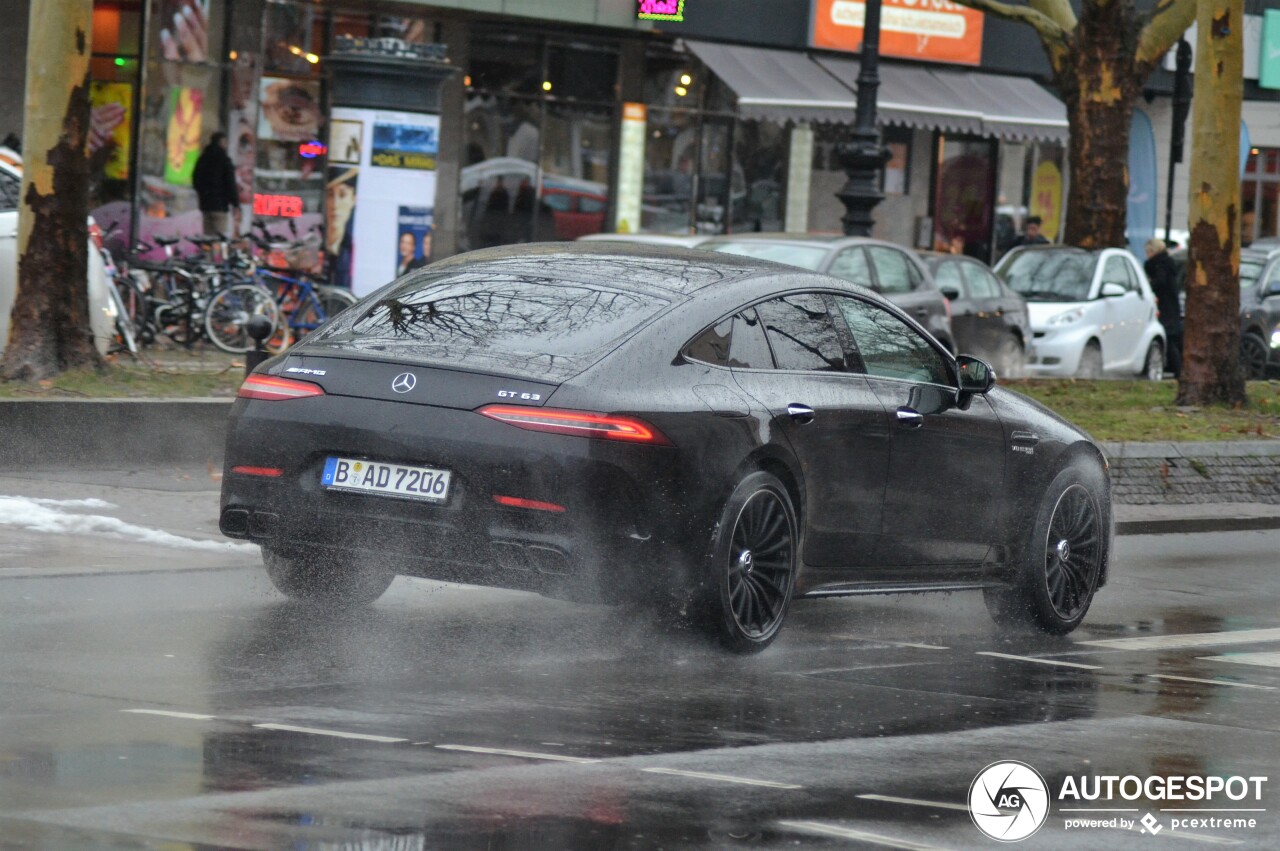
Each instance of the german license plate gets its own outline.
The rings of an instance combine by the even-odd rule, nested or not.
[[[368,493],[410,499],[443,502],[447,499],[451,478],[450,471],[436,469],[330,456],[326,460],[320,484],[328,489]]]

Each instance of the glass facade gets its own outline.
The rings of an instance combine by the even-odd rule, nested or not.
[[[1247,246],[1258,239],[1280,235],[1280,148],[1251,148],[1241,186],[1242,202],[1241,224],[1242,244]]]

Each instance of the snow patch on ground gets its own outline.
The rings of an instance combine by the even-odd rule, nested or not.
[[[256,549],[253,545],[188,538],[160,530],[136,525],[106,515],[71,513],[65,509],[78,508],[107,509],[116,507],[105,501],[94,499],[58,500],[0,495],[0,525],[29,531],[60,535],[77,534],[132,541],[175,548],[221,552]]]

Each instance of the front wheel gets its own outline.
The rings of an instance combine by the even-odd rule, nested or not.
[[[269,291],[254,284],[236,284],[219,290],[210,300],[205,310],[204,323],[206,334],[216,347],[228,353],[240,354],[252,351],[256,343],[248,334],[247,326],[249,319],[255,316],[263,316],[272,323],[273,334],[281,322],[278,306]]]
[[[1090,340],[1083,350],[1077,371],[1076,377],[1086,379],[1098,379],[1102,377],[1103,365],[1101,346],[1096,340]]]
[[[294,600],[334,607],[355,607],[368,604],[378,599],[386,591],[396,575],[390,569],[374,564],[362,563],[327,552],[306,550],[283,553],[264,548],[263,553],[266,572],[273,585],[284,595]]]
[[[1075,629],[1085,617],[1103,573],[1108,554],[1109,531],[1107,518],[1102,508],[1100,472],[1072,466],[1059,473],[1045,490],[1033,527],[1015,559],[1014,572],[1009,585],[984,589],[984,595],[989,611],[998,624],[1033,629],[1056,635],[1066,634]]]
[[[1241,364],[1247,380],[1261,380],[1266,378],[1269,353],[1266,341],[1259,335],[1246,332],[1241,338]]]
[[[1164,348],[1159,340],[1153,340],[1148,348],[1142,369],[1138,374],[1139,378],[1154,381],[1162,380],[1164,369]]]
[[[737,652],[759,652],[773,641],[781,628],[792,598],[798,555],[798,529],[795,511],[786,488],[776,477],[764,472],[754,472],[744,478],[729,497],[711,542],[711,580],[703,622],[726,647]]]

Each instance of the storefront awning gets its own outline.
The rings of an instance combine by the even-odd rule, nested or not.
[[[1014,140],[1067,141],[1068,125],[1064,104],[1032,80],[971,71],[931,69],[921,66],[881,64],[880,68],[881,82],[877,100],[878,112],[883,122],[918,128],[982,135]],[[815,61],[850,88],[855,89],[859,65],[856,59],[816,56]]]
[[[742,117],[784,122],[853,122],[856,100],[852,92],[811,60],[807,53],[687,41],[686,46],[737,94],[739,113]]]

